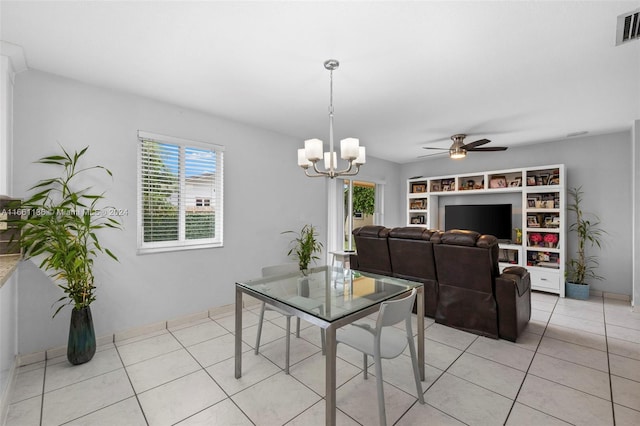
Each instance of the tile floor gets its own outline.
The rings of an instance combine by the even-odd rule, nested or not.
[[[301,339],[291,339],[291,375],[284,375],[284,318],[267,311],[260,356],[253,355],[258,308],[257,304],[244,311],[243,378],[234,379],[233,314],[212,318],[100,347],[92,362],[72,368],[63,357],[19,368],[6,425],[253,425],[324,425],[324,360],[320,352],[320,333],[312,326],[303,327]],[[640,425],[640,313],[632,313],[628,302],[594,297],[587,301],[564,299],[542,293],[532,294],[533,315],[527,330],[516,343],[485,338],[436,324],[426,318],[426,381],[422,383],[427,405],[417,403],[408,355],[383,363],[388,423],[399,425],[568,425]],[[340,425],[377,425],[375,378],[365,381],[360,371],[361,355],[339,344],[337,377],[338,421]]]

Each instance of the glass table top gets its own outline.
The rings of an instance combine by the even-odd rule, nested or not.
[[[235,283],[240,287],[283,303],[321,319],[331,322],[350,314],[395,297],[413,288],[420,287],[421,283],[412,281],[337,267],[324,266],[311,269],[309,274],[306,278],[299,272],[257,279]]]

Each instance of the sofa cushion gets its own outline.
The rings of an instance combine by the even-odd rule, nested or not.
[[[428,228],[418,227],[399,227],[389,230],[389,237],[393,238],[397,238],[417,240],[430,240],[431,236],[437,231],[429,230]]]
[[[455,229],[453,230],[447,231],[440,235],[439,242],[444,244],[462,246],[474,247],[481,235],[477,232],[468,230],[459,230]]]
[[[353,236],[372,237],[376,237],[387,238],[389,231],[389,229],[383,226],[369,225],[360,227],[353,230]]]
[[[435,231],[420,227],[401,227],[392,229],[389,233],[388,242],[393,276],[423,283],[424,287],[425,314],[430,317],[434,317],[436,308],[438,294],[437,279],[433,251],[433,245],[429,240]]]
[[[389,233],[389,229],[382,226],[365,226],[356,229],[352,232],[354,236],[357,248],[357,265],[358,270],[384,275],[392,276],[392,272],[387,238]]]

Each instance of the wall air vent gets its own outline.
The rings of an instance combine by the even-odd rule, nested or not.
[[[616,45],[619,45],[640,38],[640,9],[635,9],[637,10],[617,16]]]

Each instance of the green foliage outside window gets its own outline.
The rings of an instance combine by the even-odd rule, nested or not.
[[[374,214],[375,202],[375,187],[355,185],[353,187],[353,211],[355,212],[362,213],[366,215],[370,215]],[[348,198],[346,195],[348,192],[348,186],[345,186],[345,201],[346,203]]]

